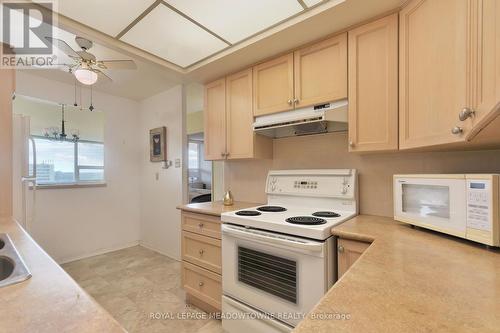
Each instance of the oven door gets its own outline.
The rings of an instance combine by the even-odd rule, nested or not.
[[[222,264],[223,294],[261,311],[275,316],[278,320],[294,326],[309,312],[325,293],[332,282],[333,270],[333,265],[329,260],[332,256],[327,254],[333,251],[332,245],[333,237],[324,242],[283,235],[275,233],[224,224],[222,228]]]
[[[466,187],[464,175],[447,175],[438,178],[426,177],[412,177],[396,176],[394,179],[394,211],[395,219],[401,221],[454,235],[460,237],[465,237],[466,231]]]

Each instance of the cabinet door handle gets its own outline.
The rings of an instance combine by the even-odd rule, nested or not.
[[[452,128],[451,133],[455,135],[458,135],[463,133],[463,128],[459,127],[460,126],[456,126]]]
[[[344,251],[344,247],[341,245],[338,246],[338,251],[339,253],[343,253]]]
[[[203,287],[204,286],[204,282],[200,281],[198,284],[199,287]]]
[[[296,98],[292,101],[296,104],[299,104],[299,99]]]
[[[221,152],[221,156],[224,157],[225,157],[225,153],[223,152]]]
[[[231,154],[228,152],[224,155],[227,157]]]
[[[459,115],[459,119],[460,121],[464,121],[469,118],[471,118],[475,116],[475,111],[468,107],[464,107],[460,112]]]
[[[200,248],[199,253],[201,257],[204,253],[204,250],[202,249],[201,250]]]
[[[201,230],[204,226],[204,224],[203,223],[199,223],[198,226]]]
[[[293,101],[290,99],[286,102],[290,105],[292,105]]]
[[[350,142],[349,140],[349,145],[350,147],[354,147],[355,145],[355,143],[351,140]]]

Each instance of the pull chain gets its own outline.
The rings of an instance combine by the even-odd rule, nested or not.
[[[94,110],[93,101],[93,90],[91,85],[90,87],[90,103],[89,110],[92,111]]]

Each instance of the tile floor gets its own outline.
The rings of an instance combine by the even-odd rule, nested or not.
[[[141,332],[147,333],[164,332],[223,333],[220,322],[212,319],[183,320],[166,318],[160,319],[150,319],[151,312],[176,316],[177,314],[202,313],[198,309],[186,306],[184,292],[181,287],[181,266],[179,262],[140,246],[133,247],[65,264],[61,266],[122,325],[130,332]]]

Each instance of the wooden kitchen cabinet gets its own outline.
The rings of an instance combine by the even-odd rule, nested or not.
[[[11,69],[0,69],[0,149],[0,218],[9,218],[13,215],[12,192],[12,111],[12,97],[15,91],[15,71]],[[0,48],[4,45],[0,43]]]
[[[226,147],[226,97],[225,93],[226,87],[226,80],[223,78],[205,85],[204,92],[204,129],[205,159],[208,160],[214,160],[225,159]]]
[[[243,71],[205,85],[205,160],[214,160],[256,158],[272,158],[272,139],[255,133],[253,129],[253,101],[252,68]]]
[[[464,107],[472,107],[472,87],[479,68],[474,66],[474,59],[481,53],[477,46],[477,34],[479,15],[476,4],[485,2],[480,0],[412,0],[400,13],[400,149],[463,143],[472,125],[471,120],[459,121],[459,113]]]
[[[473,13],[477,13],[477,24],[473,26],[471,33],[471,45],[473,45],[476,51],[470,56],[470,68],[477,69],[473,74],[471,81],[470,94],[470,102],[471,108],[475,113],[471,120],[472,124],[472,128],[467,136],[467,140],[475,143],[488,145],[493,143],[500,144],[500,40],[500,2],[496,0],[477,0],[471,2],[471,9]]]
[[[337,248],[338,258],[337,262],[338,274],[338,278],[340,278],[354,263],[363,253],[370,245],[369,243],[358,241],[339,238],[337,244]]]
[[[221,311],[222,290],[221,283],[222,254],[221,256],[221,224],[220,217],[183,211],[181,214],[181,219],[182,233],[181,238],[182,260],[182,285],[186,292],[188,302],[209,313]]]
[[[298,50],[294,52],[294,108],[303,107],[326,102],[347,98],[347,33],[344,33]]]
[[[361,26],[348,32],[349,50],[348,54],[349,84],[349,151],[360,152],[398,150],[398,15],[394,14],[389,16]]]
[[[227,158],[232,159],[255,158],[272,158],[272,139],[255,133],[252,126],[254,121],[253,114],[253,98],[252,69],[248,69],[241,72],[231,75],[226,78],[226,113],[227,125],[226,134]]]
[[[259,116],[293,109],[294,87],[294,73],[293,52],[275,59],[260,64],[253,67],[253,99],[254,103],[253,108],[253,116]]]
[[[253,111],[254,116],[258,116],[285,111],[346,98],[347,94],[347,34],[343,33],[285,55],[257,65],[253,67],[254,104]]]

